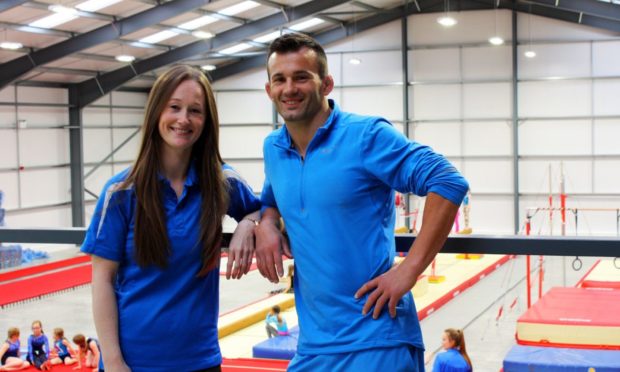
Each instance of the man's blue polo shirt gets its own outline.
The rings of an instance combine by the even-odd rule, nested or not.
[[[118,322],[120,345],[124,358],[133,371],[187,371],[207,368],[221,364],[222,360],[218,343],[217,331],[219,282],[219,268],[213,269],[204,277],[196,277],[202,266],[201,247],[199,243],[201,202],[201,191],[199,187],[196,171],[192,165],[189,169],[182,195],[179,199],[167,179],[160,177],[168,236],[171,248],[167,269],[151,266],[141,269],[136,263],[134,257],[134,230],[136,199],[133,187],[122,189],[117,188],[129,174],[126,170],[112,177],[105,186],[97,205],[81,251],[119,262],[115,288],[119,315]],[[224,165],[224,172],[230,184],[229,196],[230,202],[227,214],[239,221],[246,215],[260,208],[260,203],[247,185],[230,166]]]
[[[385,310],[379,319],[373,321],[371,313],[362,317],[362,308],[368,297],[354,299],[355,292],[366,282],[388,271],[393,263],[395,251],[394,228],[394,191],[424,195],[432,191],[459,205],[469,185],[449,162],[426,146],[408,140],[384,119],[342,112],[330,99],[332,111],[325,124],[319,128],[307,149],[306,156],[303,160],[292,144],[290,136],[285,126],[271,133],[264,142],[264,151],[266,179],[262,194],[263,207],[270,206],[278,208],[285,222],[295,260],[295,295],[300,327],[298,353],[310,355],[347,352],[380,347],[390,347],[405,344],[423,348],[422,337],[413,299],[409,292],[397,305],[397,317],[393,320]]]

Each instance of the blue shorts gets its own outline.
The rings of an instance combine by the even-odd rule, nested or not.
[[[424,351],[409,345],[403,345],[391,348],[380,348],[364,350],[348,353],[313,355],[296,354],[289,365],[287,371],[292,372],[316,372],[321,371],[338,372],[379,371],[424,372]]]

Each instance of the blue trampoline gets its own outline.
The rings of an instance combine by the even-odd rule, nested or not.
[[[503,364],[503,372],[566,372],[575,371],[586,372],[590,371],[603,372],[616,372],[620,371],[620,350],[581,349],[545,347],[540,347],[516,345],[510,351],[505,358]]]
[[[296,352],[299,334],[299,327],[290,328],[290,334],[286,336],[280,336],[268,339],[255,345],[252,350],[254,358],[259,358],[280,359],[291,360],[294,356]]]

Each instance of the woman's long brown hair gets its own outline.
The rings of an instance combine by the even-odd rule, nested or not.
[[[195,80],[203,89],[205,96],[205,122],[201,135],[192,148],[191,158],[197,171],[199,187],[201,191],[200,244],[202,244],[203,265],[199,273],[202,277],[219,263],[222,229],[222,218],[228,207],[228,185],[222,171],[223,162],[219,150],[219,121],[214,95],[209,82],[202,72],[195,68],[185,65],[177,65],[164,72],[155,82],[148,97],[142,129],[142,141],[137,158],[127,178],[120,188],[134,187],[137,201],[135,213],[135,225],[134,236],[136,261],[140,267],[155,265],[166,268],[171,249],[167,233],[163,200],[162,184],[158,179],[158,172],[161,168],[162,139],[158,127],[160,117],[174,91],[185,80]]]
[[[472,362],[467,353],[466,348],[464,337],[464,334],[462,330],[458,329],[449,328],[444,331],[446,333],[450,340],[454,341],[454,346],[460,353],[472,369],[473,370]]]

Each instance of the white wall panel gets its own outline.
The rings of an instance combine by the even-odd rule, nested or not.
[[[243,92],[218,92],[216,96],[220,123],[224,125],[228,123],[238,124],[239,123],[271,123],[272,119],[272,103],[268,96],[264,90],[259,91]]]
[[[401,34],[400,21],[398,20],[371,29],[363,32],[355,33],[353,36],[331,44],[325,47],[326,53],[346,51],[353,51],[374,50],[379,49],[383,50],[390,49],[400,49]]]
[[[527,193],[540,193],[547,194],[549,189],[549,181],[548,168],[551,163],[552,167],[552,177],[556,191],[559,187],[559,174],[560,162],[563,162],[565,178],[565,187],[567,194],[574,193],[588,193],[592,192],[592,165],[590,160],[564,160],[559,157],[557,159],[543,160],[521,160],[519,164],[519,174],[520,191]]]
[[[0,130],[0,168],[13,168],[17,166],[17,138],[15,130]]]
[[[110,105],[111,101],[111,94],[106,94],[106,95],[99,98],[90,104],[93,105]]]
[[[380,84],[387,83],[402,83],[402,60],[400,51],[386,51],[382,52],[369,52],[365,53],[361,52],[344,54],[342,66],[343,70],[342,83],[344,85]],[[363,62],[358,65],[353,65],[348,62],[353,56],[359,59]]]
[[[64,104],[68,104],[68,93],[66,89],[58,88],[22,87],[17,88],[17,98],[18,102],[41,103]]]
[[[126,126],[128,125],[141,126],[143,122],[144,118],[144,113],[142,110],[134,109],[126,109],[114,108],[112,112],[112,122],[115,127],[121,125]]]
[[[590,94],[590,81],[544,81],[540,82],[524,82],[519,84],[519,115],[522,117],[559,117],[586,116],[591,114]]]
[[[417,45],[427,45],[486,42],[491,35],[495,32],[497,16],[497,33],[504,38],[508,44],[511,33],[511,12],[503,9],[496,12],[492,11],[478,11],[456,12],[450,14],[458,20],[458,25],[451,28],[444,28],[436,22],[441,13],[433,13],[410,16],[409,18],[408,31],[409,43]]]
[[[0,172],[0,189],[4,194],[4,200],[1,208],[8,209],[14,209],[18,207],[18,187],[17,172]],[[5,220],[7,226],[11,226],[11,222],[7,217]]]
[[[21,172],[22,206],[26,207],[31,206],[38,206],[64,202],[70,200],[70,171],[68,167],[63,168],[59,168],[39,170],[25,171]]]
[[[0,90],[0,102],[14,102],[15,100],[15,90],[14,86],[8,86]]]
[[[409,76],[410,81],[424,82],[429,81],[439,81],[460,80],[461,76],[460,69],[460,57],[458,48],[447,48],[445,49],[419,49],[408,52]]]
[[[510,83],[484,83],[480,84],[463,84],[463,100],[464,110],[463,114],[464,118],[510,118],[512,110],[511,100],[512,92]]]
[[[98,162],[104,159],[112,150],[110,129],[83,129],[83,159],[85,163],[94,162]]]
[[[620,77],[619,79],[607,80],[599,80],[593,82],[594,94],[594,115],[620,115]],[[620,58],[616,61],[620,66]]]
[[[606,31],[602,29],[577,24],[534,15],[526,15],[522,13],[518,13],[518,29],[517,33],[524,40],[528,38],[530,34],[533,41],[540,40],[555,40],[564,41],[581,40],[585,41],[594,40],[603,40],[617,37],[617,33],[610,31]]]
[[[133,161],[126,161],[122,162],[115,162],[115,164],[113,166],[113,173],[116,174],[129,168],[132,166],[133,166]]]
[[[112,170],[112,166],[108,165],[102,165],[93,173],[87,178],[84,179],[84,187],[99,196],[105,184],[113,175]],[[85,192],[85,200],[95,200],[95,198],[89,194]],[[84,174],[90,172],[93,167],[84,167]]]
[[[364,115],[380,116],[390,120],[402,120],[402,86],[393,86],[391,87],[347,88],[342,90],[342,99],[340,103],[341,110]]]
[[[256,193],[260,193],[262,189],[264,181],[264,167],[262,161],[239,161],[229,160],[224,159],[230,165],[243,177],[253,190]]]
[[[116,152],[113,157],[114,161],[127,161],[132,162],[137,156],[139,148],[142,138],[142,134],[139,132],[128,141],[130,142],[127,143]],[[118,146],[134,133],[135,129],[113,129],[113,141],[112,145],[114,149]]]
[[[251,127],[230,127],[222,126],[220,130],[220,151],[224,159],[245,158],[262,158],[263,146],[263,140],[272,130],[271,126]]]
[[[134,106],[145,107],[147,102],[148,95],[146,93],[130,92],[123,92],[114,91],[112,94],[112,105],[119,106]]]
[[[620,155],[620,119],[596,119],[594,125],[594,153],[597,155],[610,155],[608,154]]]
[[[466,122],[464,125],[464,132],[463,151],[464,155],[512,155],[512,130],[510,125],[506,122]]]
[[[537,54],[535,58],[526,58],[523,53],[528,47],[520,46],[518,57],[519,75],[520,79],[555,77],[581,77],[590,76],[591,66],[590,67],[591,56],[589,43],[568,43],[564,44],[537,44],[532,48]]]
[[[620,76],[620,53],[620,41],[607,41],[603,42],[593,42],[593,76]]]
[[[69,116],[67,108],[39,107],[18,106],[18,120],[26,120],[28,127],[37,126],[39,127],[44,126],[48,126],[69,125]]]
[[[264,86],[268,79],[265,67],[260,67],[223,79],[217,81],[213,83],[213,89],[216,91],[222,90],[243,89],[258,89],[256,90],[264,89]]]
[[[466,47],[462,49],[463,69],[463,80],[480,79],[511,79],[512,73],[512,67],[511,46],[483,46],[481,47]]]
[[[436,119],[453,119],[461,117],[461,86],[457,84],[448,84],[444,85],[418,85],[413,87],[412,92],[410,89],[410,114],[415,120]]]
[[[512,166],[511,160],[465,160],[464,169],[464,175],[468,181],[473,192],[494,193],[496,192],[509,193],[513,192],[514,187],[513,183]]]
[[[24,167],[43,165],[53,165],[69,163],[69,140],[68,131],[63,129],[41,129],[37,130],[19,130],[20,152],[20,159],[21,163]]]
[[[90,126],[109,126],[111,123],[111,112],[109,108],[92,108],[86,107],[82,112],[82,118],[83,126],[87,127]]]
[[[470,226],[475,234],[510,234],[514,233],[513,203],[512,197],[500,196],[484,196],[476,195],[476,190],[472,188],[472,195],[470,203]]]
[[[15,127],[16,125],[15,115],[15,111],[14,107],[8,106],[0,106],[0,127],[6,128],[9,127]]]
[[[432,147],[435,151],[447,156],[457,156],[461,154],[460,122],[434,122],[430,123],[419,123],[415,125],[413,132],[410,133],[416,141]]]
[[[71,209],[69,205],[65,207],[50,208],[34,211],[30,211],[26,213],[21,212],[10,213],[7,219],[10,219],[12,227],[25,227],[29,228],[46,227],[69,227],[72,225],[71,218]],[[33,246],[32,244],[28,244],[29,247],[35,249],[44,249],[42,245]],[[58,245],[54,245],[55,249]]]
[[[519,125],[519,155],[586,155],[591,154],[592,150],[591,146],[592,138],[591,120],[565,120],[563,121],[527,121]]]
[[[594,193],[620,193],[620,160],[613,160],[601,159],[594,162]],[[620,206],[618,203],[616,207]]]

